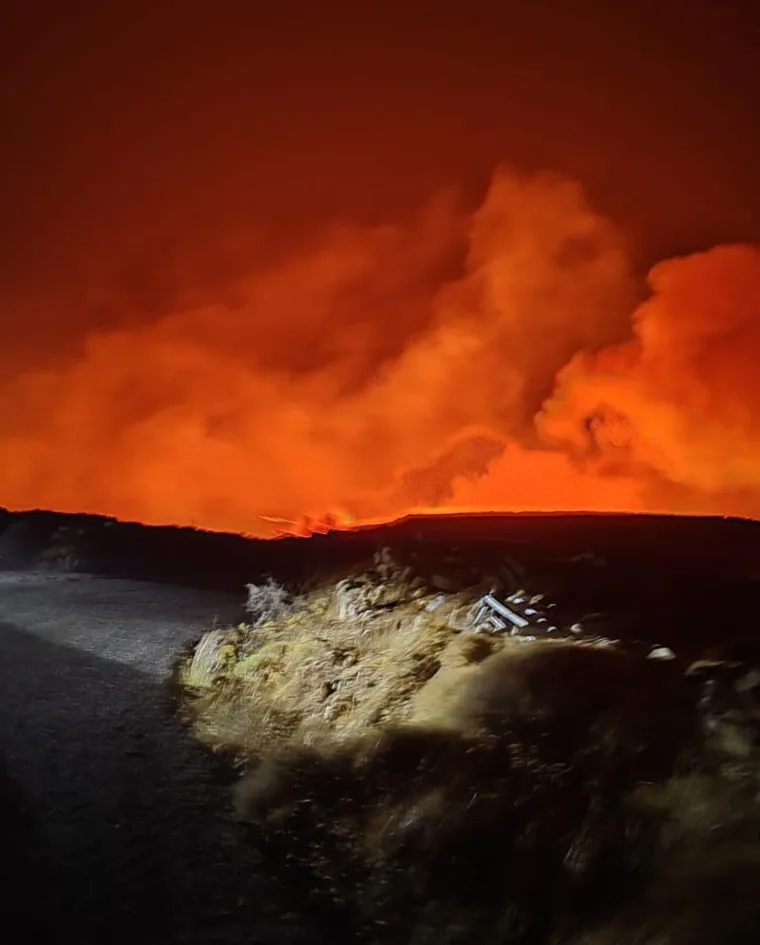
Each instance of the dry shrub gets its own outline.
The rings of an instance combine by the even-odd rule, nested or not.
[[[270,578],[263,584],[247,584],[247,593],[246,610],[250,616],[252,626],[257,627],[269,622],[283,619],[289,615],[298,605],[290,591]]]
[[[232,743],[240,754],[251,758],[289,739],[302,744],[325,736],[353,738],[387,724],[405,721],[411,717],[413,698],[430,679],[458,664],[483,657],[501,643],[482,640],[462,647],[462,636],[432,613],[408,605],[388,611],[379,611],[367,620],[337,620],[329,597],[316,592],[299,608],[257,626],[230,631],[228,645],[236,655],[222,666],[203,692],[191,686],[191,653],[178,674],[179,683],[188,686],[184,702],[199,738],[217,748],[229,749]]]
[[[413,725],[389,728],[356,739],[271,754],[242,780],[237,792],[238,813],[296,889],[308,890],[317,912],[343,931],[343,940],[383,943],[528,943],[568,937],[607,907],[618,905],[632,892],[653,849],[662,813],[629,803],[628,796],[643,773],[656,767],[668,775],[677,761],[669,727],[649,744],[636,742],[650,726],[650,710],[626,691],[641,682],[637,671],[624,669],[619,654],[600,650],[540,645],[490,656],[468,674],[449,715],[446,729]],[[616,686],[629,711],[607,716],[604,735],[588,725],[588,713],[605,706],[601,695]],[[680,713],[680,697],[671,691],[670,705],[661,697],[659,709]],[[560,720],[566,737],[541,741]],[[574,692],[582,706],[569,718],[564,717]],[[548,685],[571,686],[571,694],[556,694]],[[596,695],[581,696],[576,686],[581,682]]]
[[[507,730],[520,741],[534,746],[541,756],[548,759],[590,749],[616,755],[635,766],[641,778],[656,778],[669,769],[675,754],[695,735],[695,693],[684,684],[681,674],[672,664],[637,660],[618,650],[561,641],[507,648],[486,660],[463,688],[456,708],[461,728],[501,738]]]
[[[760,804],[757,777],[737,777],[721,769],[710,767],[680,773],[665,782],[638,790],[635,800],[641,811],[657,812],[663,823],[657,846],[650,861],[646,882],[626,908],[611,921],[599,924],[573,939],[571,945],[729,945],[754,945],[760,937],[760,851],[757,840],[760,835]]]
[[[194,724],[202,739],[248,760],[249,769],[236,790],[236,807],[255,847],[281,880],[284,900],[294,906],[295,923],[323,931],[326,941],[386,945],[701,945],[755,942],[760,925],[757,784],[745,771],[740,778],[702,757],[702,769],[690,768],[698,754],[694,692],[674,664],[636,659],[602,645],[561,642],[523,643],[501,636],[474,636],[455,632],[434,612],[408,602],[359,620],[337,620],[331,598],[314,591],[302,608],[230,636],[235,653],[208,689],[193,698]]]

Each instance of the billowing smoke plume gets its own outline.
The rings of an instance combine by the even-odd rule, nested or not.
[[[334,227],[306,250],[253,273],[220,304],[179,308],[147,326],[91,334],[80,353],[51,371],[23,373],[6,386],[0,406],[3,449],[0,470],[0,504],[105,513],[152,523],[177,523],[266,535],[290,523],[334,514],[345,520],[392,517],[415,508],[665,510],[760,515],[760,419],[755,415],[760,361],[760,251],[736,246],[659,264],[650,275],[650,298],[638,307],[625,241],[615,227],[590,209],[576,184],[548,175],[524,177],[499,169],[480,208],[467,217],[443,199],[404,226]]]
[[[578,354],[560,374],[556,390],[538,418],[539,429],[562,446],[585,455],[596,453],[600,469],[625,466],[634,474],[652,476],[653,484],[670,485],[670,495],[680,489],[682,504],[699,511],[743,508],[750,515],[760,513],[760,382],[757,371],[760,354],[760,251],[751,247],[732,246],[658,264],[649,275],[652,297],[634,312],[632,340],[619,348],[602,351],[598,355]],[[598,428],[583,430],[582,418],[593,416]]]

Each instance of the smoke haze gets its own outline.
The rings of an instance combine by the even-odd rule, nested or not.
[[[137,327],[91,332],[80,351],[47,370],[23,371],[3,390],[2,413],[4,436],[0,494],[7,505],[105,513],[152,523],[174,523],[268,535],[285,523],[334,515],[346,521],[399,516],[413,508],[726,512],[751,515],[760,513],[760,426],[755,416],[760,350],[760,252],[748,246],[729,246],[657,264],[649,274],[649,296],[636,308],[637,287],[625,239],[615,226],[590,208],[578,184],[553,174],[521,174],[500,166],[480,206],[467,214],[446,194],[406,222],[369,227],[330,226],[311,245],[254,270],[235,286],[235,299],[191,304]]]
[[[760,229],[757,21],[738,0],[695,0],[688,17],[677,3],[468,4],[467,9],[409,4],[288,3],[274,10],[242,2],[32,4],[8,0],[0,33],[0,118],[4,172],[0,175],[1,425],[0,504],[101,512],[151,522],[187,523],[266,535],[310,517],[389,518],[413,508],[658,510],[758,515],[754,394]]]

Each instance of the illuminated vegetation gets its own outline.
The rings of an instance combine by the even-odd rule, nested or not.
[[[760,917],[754,892],[760,873],[755,840],[760,817],[755,756],[738,763],[706,748],[697,723],[697,690],[676,665],[637,658],[607,639],[531,641],[501,634],[472,633],[471,612],[483,587],[458,588],[445,574],[418,578],[383,551],[367,569],[319,581],[294,595],[272,582],[250,589],[250,621],[235,628],[212,630],[176,669],[183,715],[200,739],[239,764],[244,772],[235,789],[235,808],[254,845],[301,900],[335,930],[336,939],[386,945],[458,945],[477,941],[486,945],[711,945],[719,941],[754,943]]]

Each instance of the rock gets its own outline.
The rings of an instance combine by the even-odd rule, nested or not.
[[[449,592],[453,592],[455,588],[454,582],[449,577],[435,573],[430,579],[430,585],[438,590]]]
[[[350,619],[355,619],[365,612],[366,612],[369,606],[368,595],[368,590],[366,586],[358,585],[350,585],[336,588],[336,595],[338,606],[338,619],[342,621]]]
[[[447,599],[445,595],[440,594],[427,603],[424,609],[428,612],[433,612],[440,608],[444,603],[445,605]]]
[[[654,660],[671,660],[676,658],[676,654],[668,647],[661,646],[653,649],[648,655],[647,659]]]
[[[458,631],[466,631],[472,627],[474,617],[473,608],[467,605],[462,605],[454,609],[450,614],[448,618],[448,626],[452,629]]]
[[[397,605],[403,601],[406,596],[406,587],[395,583],[393,584],[383,584],[373,589],[368,596],[368,604],[378,607],[389,607]]]
[[[389,565],[393,565],[393,556],[390,548],[386,546],[377,551],[374,556],[374,561],[377,566],[382,564]]]

